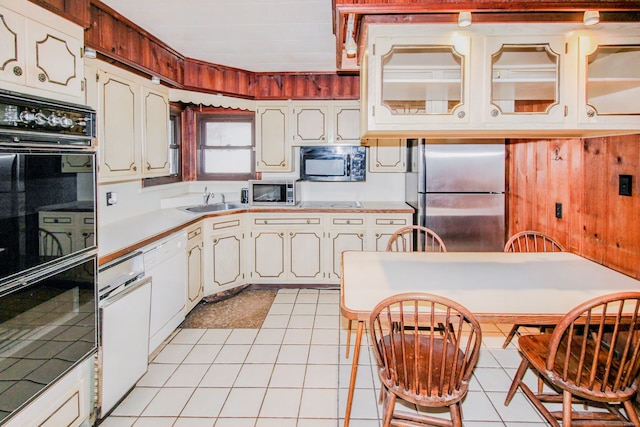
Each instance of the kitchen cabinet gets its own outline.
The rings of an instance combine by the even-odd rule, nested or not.
[[[51,386],[44,390],[42,394],[9,420],[3,427],[56,427],[60,426],[73,427],[86,426],[90,423],[89,419],[91,414],[94,396],[93,389],[95,385],[93,379],[95,364],[95,356],[89,356]]]
[[[585,137],[638,132],[640,128],[636,99],[640,92],[640,73],[634,65],[640,60],[640,29],[631,24],[601,24],[594,28],[586,28],[580,24],[554,23],[550,24],[513,24],[473,26],[463,30],[451,24],[370,25],[361,65],[361,137],[366,138],[421,137],[512,137]]]
[[[290,115],[290,109],[289,105],[284,104],[268,104],[258,105],[256,113],[256,172],[289,172],[293,171],[291,138],[289,125]]]
[[[245,261],[244,218],[242,214],[217,217],[205,220],[206,233],[205,242],[204,262],[205,267],[204,271],[205,285],[204,294],[209,295],[245,284]]]
[[[471,73],[470,62],[471,39],[469,35],[461,32],[457,27],[435,26],[424,27],[422,33],[431,35],[411,35],[407,29],[415,26],[395,26],[386,32],[386,26],[370,26],[369,36],[363,63],[364,84],[361,84],[362,136],[372,130],[392,130],[404,127],[425,129],[434,125],[463,125],[469,123],[470,94],[469,83]]]
[[[203,268],[204,260],[203,226],[202,222],[187,229],[187,244],[186,248],[187,276],[186,302],[185,307],[185,315],[191,311],[200,301],[204,294]]]
[[[25,0],[1,0],[0,5],[0,45],[4,46],[0,53],[0,79],[6,89],[79,103],[84,99],[83,88],[84,73],[82,56],[84,33],[81,27]]]
[[[370,245],[366,250],[379,251],[385,251],[389,240],[392,234],[398,229],[412,224],[412,218],[411,214],[372,214],[369,219],[371,225],[370,230]]]
[[[324,233],[321,214],[265,214],[251,214],[251,230],[250,234],[252,251],[251,256],[252,265],[251,270],[251,279],[258,283],[281,282],[285,280],[289,283],[310,283],[321,282],[325,277],[325,271],[323,263]]]
[[[98,118],[98,144],[100,157],[99,182],[104,183],[119,181],[127,181],[144,178],[169,175],[169,113],[168,90],[161,86],[150,86],[140,77],[100,61],[87,61],[87,76],[95,76],[95,83],[88,79],[87,92],[87,101],[96,109]]]
[[[388,138],[386,139],[370,139],[364,140],[364,143],[370,147],[369,152],[369,172],[406,172],[406,140],[398,138]]]
[[[73,173],[84,172],[93,173],[93,164],[91,155],[63,155],[61,162],[61,173]]]
[[[340,144],[360,144],[360,131],[359,122],[360,112],[358,103],[344,101],[304,102],[299,101],[293,104],[291,111],[292,136],[293,144],[298,145],[304,145]]]
[[[578,75],[579,97],[578,119],[581,126],[590,128],[595,127],[601,127],[617,129],[624,128],[638,128],[640,106],[637,101],[640,96],[640,70],[638,66],[640,62],[640,38],[637,33],[635,37],[624,37],[601,32],[579,35],[579,71]]]
[[[515,126],[529,125],[536,123],[555,123],[561,126],[565,121],[566,107],[569,103],[565,95],[567,84],[560,85],[561,81],[560,77],[566,75],[567,59],[565,53],[566,40],[564,35],[539,34],[523,36],[485,36],[485,58],[490,68],[484,83],[488,84],[488,98],[482,108],[485,123]]]
[[[93,213],[54,211],[41,211],[38,213],[39,219],[39,228],[47,231],[53,235],[60,244],[63,256],[87,247],[93,246],[95,241],[95,231],[94,218]],[[41,245],[40,254],[44,255],[44,249]]]
[[[367,246],[367,227],[366,214],[353,213],[355,214],[343,214],[327,215],[327,257],[329,264],[327,268],[328,274],[328,279],[332,280],[341,279],[342,258],[342,252],[349,250],[363,251]]]

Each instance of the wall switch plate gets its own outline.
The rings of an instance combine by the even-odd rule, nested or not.
[[[555,203],[555,217],[559,219],[563,218],[562,217],[562,204],[560,203]]]
[[[632,175],[619,175],[619,195],[626,196],[632,196]]]
[[[117,193],[115,192],[107,192],[106,195],[106,205],[108,206],[115,205],[117,202]]]

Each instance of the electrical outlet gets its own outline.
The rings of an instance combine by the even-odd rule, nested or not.
[[[555,203],[555,217],[559,219],[563,218],[562,217],[562,204],[560,203]]]
[[[117,193],[115,192],[107,192],[106,195],[106,205],[108,206],[115,205],[117,202]]]
[[[619,175],[619,195],[626,196],[632,196],[632,176],[630,175]]]

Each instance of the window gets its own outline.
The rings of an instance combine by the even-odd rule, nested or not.
[[[169,119],[169,160],[170,164],[169,171],[169,176],[166,176],[154,178],[148,178],[143,180],[143,185],[144,187],[164,184],[182,181],[182,156],[181,154],[182,148],[181,144],[182,140],[182,121],[181,119],[182,109],[177,106],[171,105]]]
[[[254,114],[200,114],[197,121],[198,137],[198,180],[246,180],[255,178],[254,163]]]

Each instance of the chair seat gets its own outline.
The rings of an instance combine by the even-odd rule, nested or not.
[[[436,338],[432,340],[427,336],[418,336],[417,342],[420,347],[416,352],[416,336],[406,334],[404,341],[404,349],[406,356],[404,360],[392,357],[391,352],[399,354],[403,351],[402,347],[403,343],[397,338],[391,346],[391,339],[389,335],[384,336],[386,355],[388,361],[396,360],[395,364],[386,369],[380,369],[380,377],[382,382],[391,389],[401,388],[405,390],[404,399],[423,406],[433,406],[429,403],[436,403],[438,407],[447,402],[455,402],[459,400],[465,395],[468,384],[464,381],[459,389],[455,389],[456,380],[452,378],[452,371],[460,372],[466,356],[454,343],[446,342],[446,351],[442,351],[446,341],[442,338]],[[423,366],[433,366],[432,370],[426,371]],[[415,360],[415,354],[419,354],[417,364]],[[411,390],[412,394],[406,394],[406,390]],[[414,369],[417,365],[418,369]]]
[[[547,370],[547,357],[550,351],[551,334],[542,334],[538,335],[528,335],[520,337],[518,341],[519,348],[523,355],[536,370],[560,388],[570,391],[574,395],[590,399],[596,399],[603,402],[620,402],[631,398],[636,392],[636,382],[630,387],[614,392],[608,386],[603,389],[602,380],[605,376],[605,368],[611,352],[601,346],[598,356],[599,362],[596,367],[595,374],[592,379],[593,369],[589,364],[582,365],[583,373],[580,378],[580,382],[574,384],[562,380],[564,377],[575,378],[580,368],[580,359],[576,356],[579,352],[571,351],[567,366],[567,371],[563,373],[563,363],[557,363],[552,371]],[[556,360],[566,360],[567,346],[564,342],[558,348]],[[587,355],[594,356],[595,344],[590,340],[585,349]],[[583,343],[582,337],[574,337],[571,346],[574,350],[580,347]],[[611,355],[611,367],[615,372],[619,367],[619,360],[615,355]],[[586,358],[591,361],[591,356]]]

